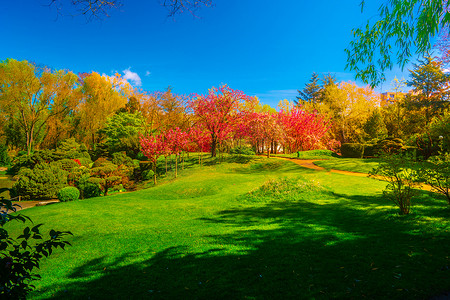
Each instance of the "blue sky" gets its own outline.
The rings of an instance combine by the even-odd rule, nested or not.
[[[354,75],[345,69],[346,57],[344,51],[351,39],[351,29],[365,24],[367,19],[376,16],[379,1],[367,1],[364,13],[360,10],[359,0],[333,0],[317,1],[295,0],[215,0],[214,8],[202,8],[195,19],[190,13],[168,19],[166,10],[159,5],[160,0],[124,0],[121,9],[111,11],[110,16],[100,21],[87,22],[83,16],[71,16],[75,13],[68,4],[69,0],[62,0],[65,8],[64,16],[58,16],[55,9],[45,5],[51,0],[19,0],[15,1],[0,1],[0,29],[2,40],[0,51],[0,61],[9,58],[33,61],[58,69],[67,69],[76,73],[94,71],[110,75],[116,71],[130,78],[130,82],[148,91],[165,90],[170,84],[174,92],[182,94],[206,93],[209,88],[225,83],[250,95],[257,95],[263,103],[275,106],[283,99],[293,100],[298,92],[310,78],[312,73],[334,73],[338,80],[354,80]],[[378,91],[389,91],[389,81],[395,77],[408,76],[397,69],[388,74],[388,80]]]

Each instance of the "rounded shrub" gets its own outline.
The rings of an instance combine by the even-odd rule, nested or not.
[[[67,186],[58,191],[57,196],[58,199],[62,202],[73,201],[79,199],[80,195],[80,191],[76,188],[71,186]]]
[[[97,184],[90,182],[85,182],[82,187],[83,197],[84,198],[91,198],[100,196],[102,192],[101,191],[101,190]]]

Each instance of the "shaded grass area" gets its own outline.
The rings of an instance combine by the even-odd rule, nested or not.
[[[328,150],[310,150],[308,151],[301,151],[289,154],[271,154],[271,156],[278,157],[296,158],[301,159],[340,159],[340,156],[335,153],[335,152]]]
[[[317,161],[313,163],[328,170],[332,169],[348,171],[354,172],[369,173],[372,169],[377,167],[380,159],[369,159],[347,158],[342,158],[338,160],[329,160]]]
[[[37,290],[31,295],[31,299],[122,298],[186,299],[359,298],[421,299],[450,290],[449,225],[450,210],[434,194],[422,192],[410,216],[398,216],[396,207],[382,198],[380,193],[386,183],[371,179],[347,176],[304,169],[288,161],[259,159],[242,164],[227,163],[186,170],[182,178],[142,191],[30,209],[26,211],[31,218],[46,223],[45,227],[72,231],[75,236],[71,240],[73,246],[43,261],[41,268],[42,281],[36,283]]]
[[[3,188],[11,188],[14,182],[12,180],[12,176],[8,175],[6,175],[6,170],[4,175],[0,173],[0,189]],[[9,193],[7,190],[6,192],[0,193],[0,197],[10,198],[9,197]]]

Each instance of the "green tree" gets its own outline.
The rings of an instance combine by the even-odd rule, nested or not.
[[[99,186],[103,192],[107,197],[109,189],[117,185],[121,182],[123,175],[124,170],[117,165],[103,158],[100,158],[96,161],[95,161],[91,170],[91,176],[89,179],[89,181]]]
[[[320,100],[321,92],[322,88],[319,83],[320,81],[318,75],[319,74],[313,73],[311,78],[309,81],[302,90],[298,90],[299,95],[297,96],[295,101],[294,101],[297,107],[303,103],[310,103],[314,105],[315,104]]]
[[[47,122],[51,117],[65,112],[70,109],[73,100],[75,96],[75,87],[77,83],[77,76],[71,72],[59,71],[51,71],[47,69],[40,70],[33,65],[26,61],[19,61],[12,59],[8,59],[0,64],[0,111],[5,112],[10,121],[14,123],[25,135],[25,147],[29,155],[35,144],[36,139],[43,131]]]
[[[141,113],[139,112],[133,113],[119,112],[108,119],[104,128],[100,131],[106,138],[106,143],[110,153],[121,151],[126,151],[130,155],[135,156],[140,152],[139,137],[144,125],[144,121]]]
[[[407,82],[408,86],[413,87],[414,94],[410,97],[414,104],[415,103],[418,109],[423,109],[425,125],[428,125],[433,117],[439,114],[439,113],[443,108],[448,106],[449,93],[446,88],[450,78],[443,72],[441,63],[429,56],[425,56],[424,59],[420,60],[418,64],[414,64],[412,69],[410,71],[410,75],[411,79]]]
[[[383,116],[380,110],[381,109],[375,109],[368,119],[367,120],[364,125],[364,130],[369,140],[377,139],[381,139],[387,136],[387,131],[386,126],[384,122]]]
[[[398,0],[389,0],[380,5],[378,18],[372,18],[367,21],[366,25],[352,30],[353,39],[346,50],[347,56],[347,68],[352,71],[356,71],[356,77],[373,86],[377,85],[385,80],[384,72],[392,68],[394,63],[398,63],[402,68],[407,64],[414,51],[419,54],[423,53],[431,47],[430,41],[441,31],[447,30],[450,23],[449,5],[447,1],[437,0],[414,0],[410,1]],[[363,9],[365,0],[361,0],[361,8]]]

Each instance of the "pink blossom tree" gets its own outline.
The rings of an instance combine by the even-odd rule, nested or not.
[[[231,89],[226,84],[218,88],[212,88],[207,95],[198,95],[190,101],[190,107],[193,109],[198,125],[204,128],[211,138],[211,144],[210,148],[211,152],[211,157],[216,157],[216,151],[218,146],[224,141],[231,137],[231,134],[238,121],[237,115],[239,108],[243,102],[250,98],[242,92]]]
[[[160,156],[164,153],[164,142],[160,134],[155,136],[142,136],[140,137],[140,141],[142,152],[152,163],[153,167],[153,172],[154,182],[155,186],[157,182],[156,179],[156,173],[157,161]]]
[[[287,146],[291,152],[296,152],[302,150],[309,150],[323,148],[326,143],[325,138],[326,138],[326,134],[330,127],[330,122],[323,117],[314,112],[307,112],[298,108],[295,108],[288,112],[283,110],[278,113],[278,119],[283,128],[285,135],[285,141]]]

